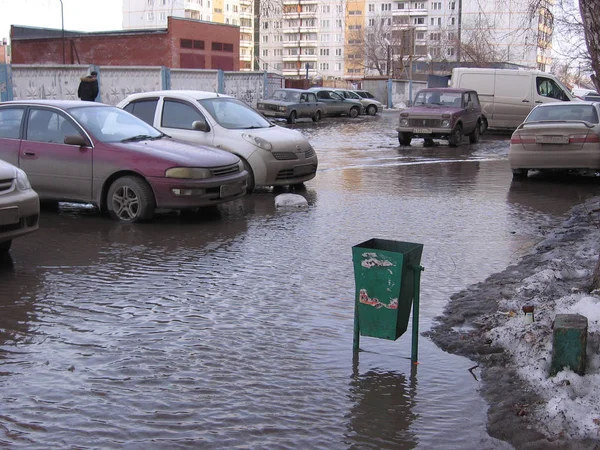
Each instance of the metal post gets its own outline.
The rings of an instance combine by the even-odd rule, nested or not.
[[[421,273],[424,269],[421,265],[413,267],[414,279],[414,284],[413,288],[414,292],[413,307],[412,338],[411,363],[417,363],[418,359],[418,346],[419,324],[420,281],[420,277]]]
[[[360,336],[360,328],[358,312],[359,306],[359,301],[357,297],[355,300],[354,323],[353,349],[354,353],[358,352],[359,348]]]
[[[62,45],[62,63],[65,64],[65,44],[64,23],[63,2],[63,0],[59,0],[61,4],[61,25]]]

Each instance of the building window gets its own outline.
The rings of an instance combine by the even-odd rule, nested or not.
[[[320,63],[320,67],[319,65],[320,70],[329,70],[329,63]]]
[[[425,24],[425,18],[423,17],[416,17],[413,19],[413,23],[416,25],[421,25]]]
[[[341,19],[337,19],[336,22],[336,27],[338,28],[342,28],[343,24]]]
[[[263,57],[267,57],[269,56],[269,52],[268,49],[263,49],[262,51],[262,55]]]
[[[335,65],[335,69],[336,71],[340,71],[342,70],[342,66],[341,63],[336,63]]]
[[[375,5],[373,4],[369,4],[368,7],[368,11],[370,12],[374,12],[375,10]]]
[[[203,40],[194,40],[193,43],[193,48],[197,49],[201,49],[202,51],[205,47],[205,44]]]
[[[212,47],[211,47],[213,51],[222,51],[223,49],[223,44],[219,42],[212,42]]]
[[[262,42],[264,43],[268,43],[268,35],[263,35],[262,38]]]
[[[396,8],[402,10],[405,9],[405,3],[401,2],[402,3],[398,3],[398,8]]]
[[[323,56],[329,56],[329,49],[322,49],[324,48],[320,49],[320,55]]]
[[[348,12],[348,15],[352,16],[355,15],[362,15],[362,11],[360,10],[352,10]]]
[[[449,9],[454,10],[455,8],[455,2],[453,1],[449,3]]]
[[[335,51],[336,56],[342,56],[342,49],[340,48],[336,48]]]
[[[447,56],[454,56],[455,52],[455,49],[452,47],[447,49]]]
[[[225,43],[223,45],[223,51],[232,53],[233,51],[233,44]]]
[[[147,15],[147,20],[149,21],[153,21],[154,19],[154,14],[153,12],[149,12]]]
[[[441,10],[442,7],[442,3],[440,2],[433,2],[432,5],[432,9],[435,10]]]
[[[180,42],[180,47],[183,48],[193,48],[193,41],[190,39],[181,39]]]
[[[160,14],[159,12],[159,21],[164,23],[166,20],[166,14],[165,12],[161,12]]]

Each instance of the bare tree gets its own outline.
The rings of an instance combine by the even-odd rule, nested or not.
[[[495,27],[491,24],[488,16],[484,14],[479,14],[477,18],[463,25],[463,32],[461,37],[461,41],[457,43],[461,57],[461,61],[466,62],[471,62],[480,67],[485,67],[494,62],[502,62],[508,60],[508,56],[506,52],[500,50],[496,43],[495,37],[491,35],[491,31]]]
[[[391,17],[376,16],[370,19],[368,26],[366,27],[359,23],[348,25],[349,31],[346,38],[346,56],[348,60],[353,61],[353,66],[365,69],[365,72],[375,71],[378,75],[393,75],[393,59],[400,44],[399,40],[393,37],[392,32]]]

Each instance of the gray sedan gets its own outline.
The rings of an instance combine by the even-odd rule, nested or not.
[[[325,114],[332,116],[346,115],[352,118],[356,117],[360,114],[364,114],[364,107],[359,100],[349,99],[345,98],[333,89],[323,88],[310,88],[309,91],[314,92],[319,101],[325,103]]]
[[[323,114],[324,103],[318,101],[314,93],[305,91],[300,89],[280,89],[275,91],[271,98],[258,102],[256,109],[266,117],[286,119],[288,124],[294,124],[298,118],[311,118],[314,122],[318,122],[321,118]]]

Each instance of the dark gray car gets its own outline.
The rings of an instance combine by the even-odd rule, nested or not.
[[[268,99],[261,101],[257,103],[257,110],[266,117],[286,119],[289,124],[295,123],[298,118],[311,118],[315,123],[322,119],[324,104],[317,100],[315,93],[299,89],[279,89]]]
[[[364,107],[360,101],[358,100],[344,98],[341,94],[337,93],[334,89],[322,88],[310,88],[309,91],[314,92],[318,100],[319,101],[325,104],[324,110],[326,115],[331,116],[335,116],[346,115],[352,118],[356,117],[360,114],[364,114]]]

